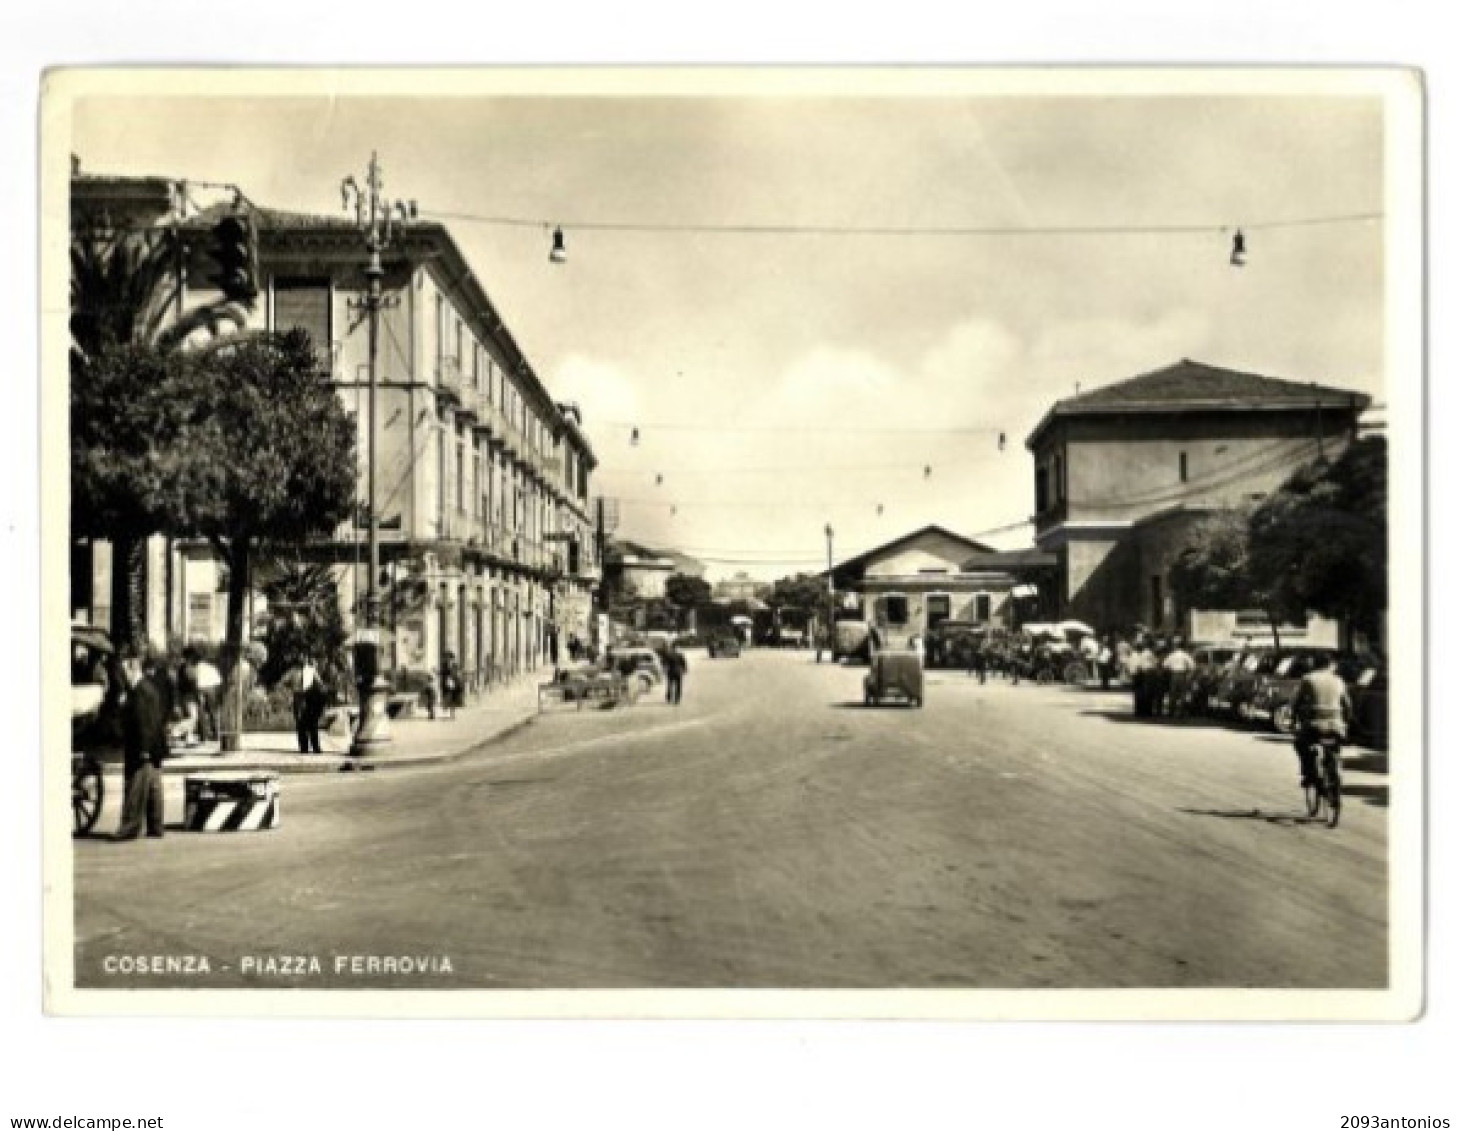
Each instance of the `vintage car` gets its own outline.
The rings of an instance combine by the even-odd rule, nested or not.
[[[871,626],[867,621],[856,619],[845,619],[835,622],[832,650],[832,661],[837,662],[843,659],[862,661],[869,657],[871,649]]]
[[[1249,647],[1222,673],[1211,701],[1212,709],[1243,720],[1251,719],[1255,705],[1254,700],[1262,680],[1274,672],[1281,655],[1269,646]]]
[[[1354,716],[1350,735],[1353,740],[1364,745],[1387,750],[1389,742],[1389,706],[1387,665],[1377,662],[1358,675],[1351,685],[1350,690]]]
[[[869,673],[864,677],[864,704],[868,706],[878,705],[888,697],[896,697],[916,708],[922,708],[924,695],[924,675],[921,655],[916,650],[880,649],[871,656]]]
[[[949,668],[968,669],[973,665],[975,656],[983,646],[989,635],[989,627],[981,622],[946,620],[929,631],[927,638],[927,667],[932,668]]]
[[[741,641],[735,633],[720,633],[710,637],[707,643],[707,653],[710,658],[738,658],[741,654]]]
[[[632,683],[637,682],[640,693],[644,693],[665,682],[665,673],[657,651],[647,647],[614,647],[608,656],[608,665]]]
[[[1199,644],[1192,649],[1191,654],[1195,664],[1190,683],[1190,709],[1193,714],[1203,714],[1210,710],[1223,676],[1242,651],[1236,644]]]
[[[1292,733],[1296,725],[1293,710],[1293,702],[1302,678],[1314,669],[1319,655],[1325,655],[1334,661],[1334,672],[1352,688],[1359,676],[1374,666],[1372,657],[1320,647],[1301,647],[1286,650],[1271,675],[1264,680],[1258,692],[1255,712],[1267,715],[1275,729],[1286,734]]]

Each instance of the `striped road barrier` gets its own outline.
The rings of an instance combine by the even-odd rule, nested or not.
[[[251,773],[215,774],[189,775],[185,778],[185,828],[190,831],[209,832],[253,831],[277,828],[281,821],[279,780],[276,773]]]

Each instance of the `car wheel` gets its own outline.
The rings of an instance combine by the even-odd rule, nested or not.
[[[1272,721],[1276,730],[1284,734],[1292,734],[1294,730],[1294,724],[1293,709],[1291,703],[1284,703],[1275,708],[1272,714]]]

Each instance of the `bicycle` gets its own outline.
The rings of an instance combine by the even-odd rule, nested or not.
[[[1319,757],[1315,759],[1316,779],[1303,785],[1307,814],[1309,818],[1324,821],[1329,829],[1338,826],[1341,807],[1341,778],[1339,766],[1339,747],[1338,742],[1319,738],[1314,742],[1319,748]]]

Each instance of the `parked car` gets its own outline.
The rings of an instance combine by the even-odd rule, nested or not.
[[[630,680],[638,680],[642,694],[665,682],[665,673],[658,654],[649,647],[615,647],[610,653],[607,661],[611,668]]]
[[[1269,646],[1248,646],[1234,663],[1230,664],[1220,677],[1212,704],[1213,710],[1246,720],[1252,717],[1255,696],[1262,679],[1273,672],[1281,655]]]
[[[857,660],[866,660],[870,655],[871,626],[864,620],[840,620],[835,623],[832,653],[833,663],[845,658]]]
[[[707,644],[707,650],[709,658],[738,658],[741,654],[741,643],[739,637],[732,633],[716,634],[710,637]]]
[[[928,633],[926,662],[929,668],[956,668],[965,669],[971,666],[974,655],[987,637],[989,632],[988,626],[980,622],[947,620],[939,624]]]
[[[1354,710],[1354,716],[1351,737],[1362,744],[1387,750],[1389,741],[1389,707],[1387,666],[1378,662],[1358,675],[1351,685],[1350,691]]]
[[[1351,688],[1361,673],[1374,665],[1371,657],[1350,653],[1340,653],[1335,649],[1320,647],[1297,647],[1284,650],[1273,672],[1264,679],[1258,690],[1254,713],[1267,715],[1275,729],[1285,734],[1292,733],[1296,726],[1293,710],[1293,702],[1303,677],[1315,669],[1318,658],[1325,655],[1334,662],[1336,672]]]
[[[1195,664],[1190,683],[1190,705],[1192,713],[1203,714],[1210,710],[1223,675],[1241,653],[1241,648],[1233,644],[1205,644],[1194,647],[1191,653]]]

